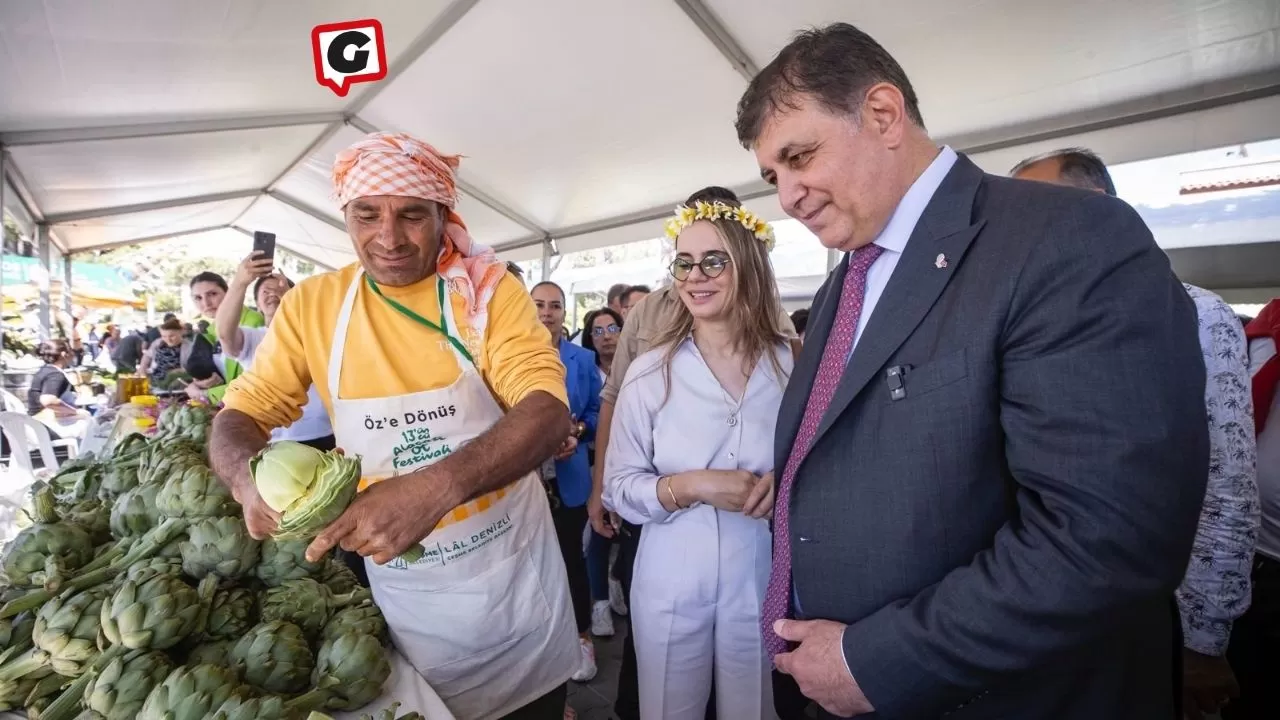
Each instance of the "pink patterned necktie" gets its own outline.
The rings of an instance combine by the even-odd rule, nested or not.
[[[854,252],[850,260],[842,288],[840,302],[805,409],[802,422],[796,436],[776,494],[773,535],[774,540],[772,565],[768,587],[761,613],[762,630],[766,648],[770,658],[787,651],[787,643],[773,632],[773,622],[788,616],[791,587],[791,559],[789,525],[789,509],[792,487],[797,470],[811,448],[821,421],[832,400],[844,371],[855,336],[863,305],[868,270],[884,249],[872,243]]]

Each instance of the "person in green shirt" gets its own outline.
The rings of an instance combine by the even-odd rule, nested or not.
[[[212,404],[219,404],[222,400],[227,385],[242,373],[243,369],[235,359],[223,353],[217,337],[216,324],[213,320],[228,291],[228,283],[220,274],[205,271],[192,278],[189,285],[193,301],[203,318],[211,320],[203,336],[214,347],[214,358],[222,377],[223,383],[202,390],[205,399]],[[240,325],[248,327],[266,327],[265,317],[256,309],[246,307],[241,312]]]

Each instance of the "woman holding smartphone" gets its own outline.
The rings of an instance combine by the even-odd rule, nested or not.
[[[270,325],[284,296],[295,284],[282,274],[273,272],[273,258],[263,256],[262,250],[255,250],[241,262],[229,286],[227,294],[216,312],[216,327],[223,351],[246,369],[251,367],[255,355],[268,333]],[[291,440],[323,450],[332,450],[336,445],[327,410],[312,385],[308,393],[308,403],[303,407],[302,416],[291,425],[272,432],[271,441]],[[245,297],[251,287],[258,308],[265,318],[267,327],[247,327],[240,324]]]

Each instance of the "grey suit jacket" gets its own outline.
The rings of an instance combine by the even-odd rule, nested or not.
[[[881,718],[1122,719],[1173,717],[1173,594],[1186,568],[1207,478],[1208,448],[1203,392],[1204,376],[1193,305],[1139,216],[1123,202],[1100,194],[986,175],[963,155],[927,206],[856,348],[792,489],[790,531],[797,616],[845,622],[844,649],[849,668]],[[815,298],[804,348],[780,409],[775,467],[785,467],[837,308],[845,269],[842,262]],[[903,379],[895,394],[890,369]]]

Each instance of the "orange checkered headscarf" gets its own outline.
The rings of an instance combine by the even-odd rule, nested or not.
[[[505,273],[505,264],[499,261],[491,249],[475,242],[455,209],[458,199],[455,173],[461,156],[442,154],[430,145],[407,134],[379,132],[371,134],[338,154],[333,169],[334,196],[342,209],[355,198],[382,195],[420,198],[438,203],[449,209],[438,261],[438,271],[446,280],[451,291],[465,297],[470,325],[482,338],[487,324],[487,307],[497,285]]]

